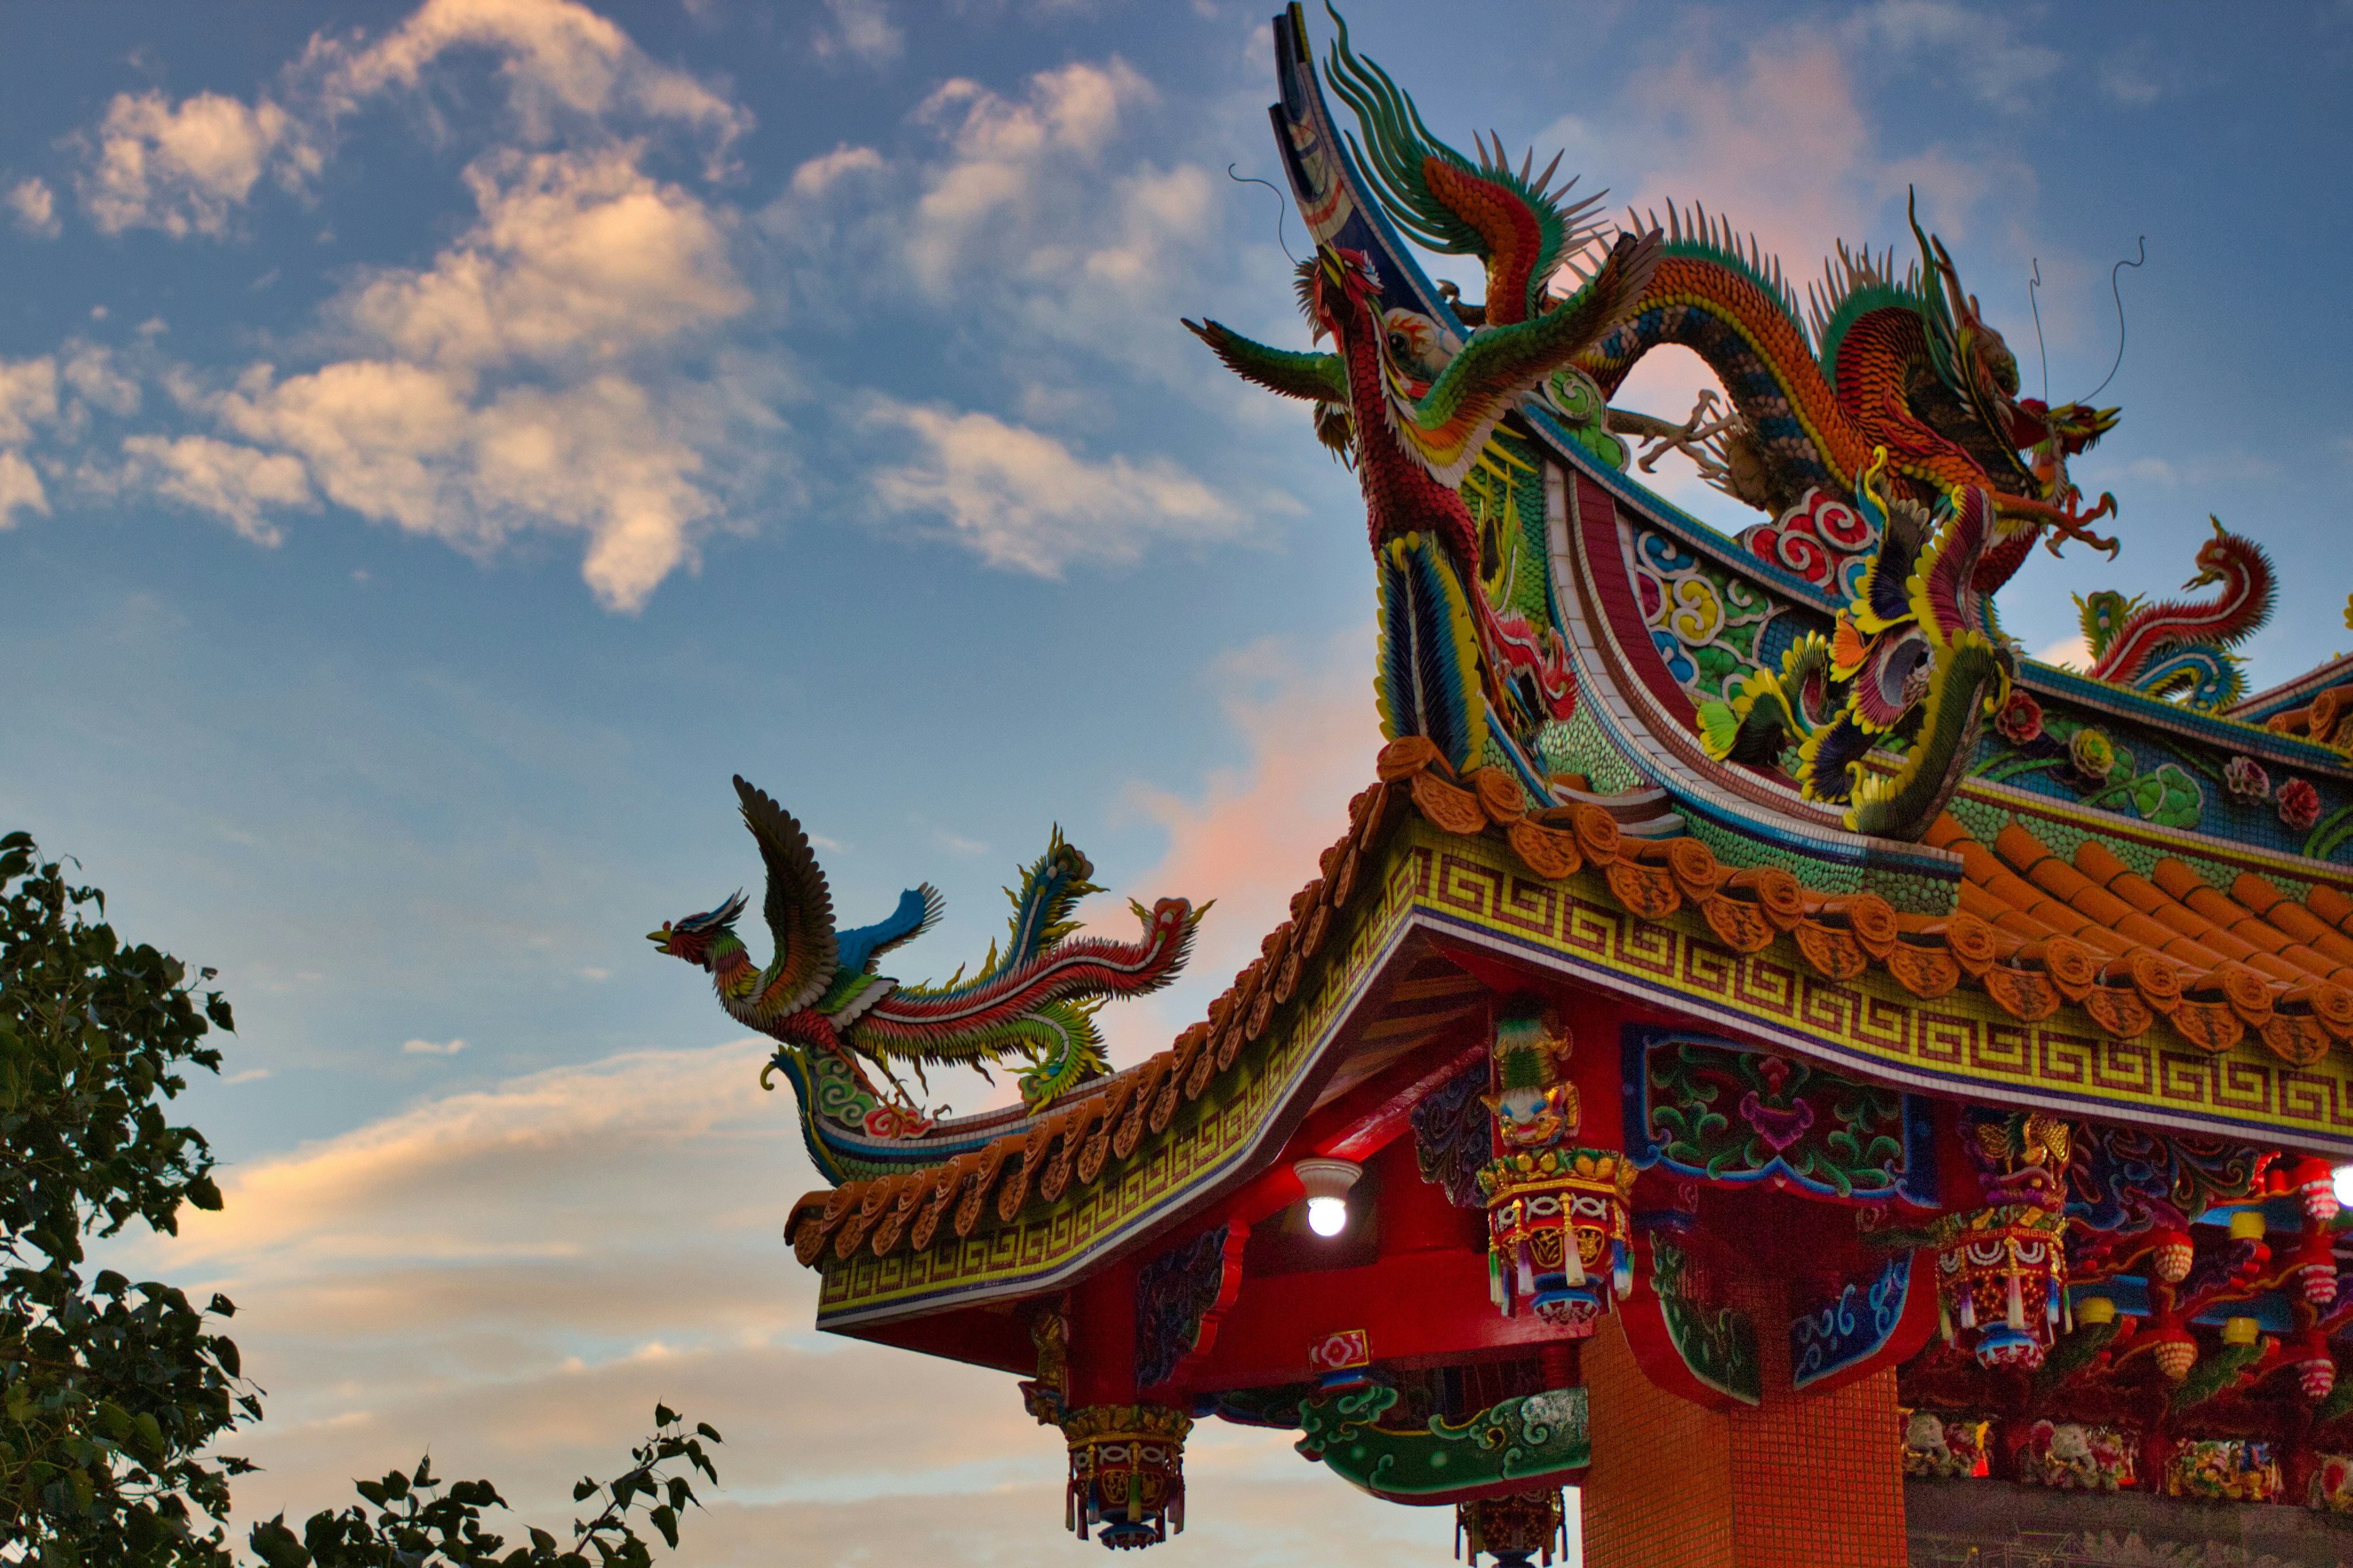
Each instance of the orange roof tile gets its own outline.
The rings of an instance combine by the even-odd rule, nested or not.
[[[1612,814],[1594,804],[1532,809],[1515,781],[1492,769],[1456,779],[1427,741],[1398,741],[1382,751],[1379,783],[1351,802],[1349,834],[1320,857],[1323,874],[1291,901],[1292,917],[1266,939],[1261,955],[1170,1048],[982,1149],[939,1163],[804,1196],[787,1226],[801,1261],[928,1246],[942,1223],[965,1237],[989,1211],[1008,1223],[1032,1194],[1057,1200],[1072,1183],[1088,1186],[1166,1127],[1180,1100],[1197,1100],[1268,1028],[1277,1006],[1287,1003],[1407,802],[1440,829],[1466,836],[1499,832],[1531,874],[1554,881],[1594,866],[1622,907],[1661,920],[1690,903],[1727,947],[1755,953],[1788,934],[1809,966],[1831,979],[1850,980],[1877,963],[1912,994],[1929,999],[1969,983],[2018,1018],[2038,1020],[2072,1002],[2109,1036],[2137,1037],[2162,1019],[2190,1043],[2219,1054],[2253,1033],[2285,1060],[2304,1066],[2353,1036],[2353,897],[2316,885],[2301,903],[2252,872],[2218,889],[2176,858],[2158,861],[2145,879],[2094,838],[2063,859],[2021,825],[2003,827],[1989,849],[1947,813],[1925,837],[1961,859],[1957,907],[1948,916],[1899,915],[1876,895],[1835,896],[1807,889],[1778,867],[1727,868],[1699,839],[1621,840]],[[2353,727],[2353,687],[2347,687],[2346,724]]]

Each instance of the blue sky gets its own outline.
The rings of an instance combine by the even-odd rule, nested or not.
[[[80,858],[125,928],[222,970],[243,1027],[195,1113],[237,1163],[231,1215],[165,1260],[264,1298],[246,1339],[273,1393],[272,1478],[323,1482],[432,1436],[554,1483],[626,1438],[639,1392],[749,1422],[729,1525],[688,1561],[725,1562],[778,1527],[839,1543],[889,1497],[877,1543],[955,1527],[954,1562],[1021,1551],[1052,1527],[1050,1450],[1008,1427],[1015,1471],[959,1469],[959,1444],[994,1444],[1010,1389],[808,1339],[807,1286],[773,1235],[808,1174],[695,974],[650,954],[640,933],[757,879],[726,780],[743,771],[807,821],[852,921],[924,878],[946,890],[949,921],[902,959],[912,976],[976,958],[1001,916],[997,890],[1060,822],[1117,893],[1218,898],[1193,981],[1113,1024],[1123,1060],[1165,1044],[1254,948],[1370,770],[1369,583],[1354,483],[1314,446],[1303,416],[1227,378],[1176,322],[1205,312],[1272,342],[1301,342],[1271,195],[1225,174],[1270,174],[1268,4],[654,4],[601,14],[557,0],[438,0],[428,5],[16,9],[0,103],[0,566],[13,590],[0,643],[12,681],[0,816]],[[1836,239],[1898,244],[1907,188],[2041,387],[2027,279],[2035,266],[2053,401],[2088,394],[2117,350],[2108,268],[2147,236],[2148,264],[2123,274],[2129,345],[2107,391],[2124,422],[2075,474],[2123,501],[2121,558],[2038,559],[2003,596],[2006,621],[2031,649],[2064,644],[2073,592],[2174,590],[2211,511],[2268,545],[2283,568],[2281,610],[2250,650],[2257,682],[2284,679],[2348,644],[2339,501],[2353,459],[2353,318],[2341,304],[2353,8],[1997,8],[1894,0],[1872,7],[1473,5],[1355,6],[1354,32],[1453,141],[1489,128],[1641,205],[1699,199],[1810,277]],[[1178,1552],[1272,1551],[1294,1514],[1406,1562],[1444,1549],[1437,1523],[1360,1507],[1281,1450],[1241,1444],[1222,1461],[1243,1531],[1200,1521]],[[936,1454],[836,1464],[813,1444],[828,1421],[882,1432],[945,1398]],[[1701,376],[1662,355],[1620,401],[1680,417]],[[1668,463],[1661,488],[1728,527],[1752,521]],[[434,1194],[430,1224],[385,1207],[385,1185]]]

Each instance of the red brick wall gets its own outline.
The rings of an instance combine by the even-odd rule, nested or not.
[[[1593,1459],[1580,1492],[1584,1560],[1588,1568],[1736,1568],[1731,1427],[1727,1418],[1659,1390],[1640,1370],[1613,1315],[1585,1345],[1582,1361],[1587,1384]]]
[[[1589,1394],[1593,1461],[1581,1494],[1585,1561],[1589,1568],[1898,1568],[1906,1556],[1894,1369],[1824,1394],[1788,1394],[1788,1342],[1778,1301],[1745,1302],[1757,1317],[1765,1392],[1763,1405],[1718,1414],[1660,1391],[1642,1374],[1612,1317],[1587,1345],[1583,1360]]]

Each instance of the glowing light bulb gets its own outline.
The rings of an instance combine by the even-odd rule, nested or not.
[[[2331,1173],[2332,1187],[2340,1205],[2348,1207],[2353,1207],[2353,1164],[2337,1166]]]
[[[1361,1174],[1361,1167],[1350,1161],[1327,1157],[1314,1157],[1295,1162],[1292,1168],[1300,1180],[1306,1198],[1307,1224],[1314,1235],[1327,1238],[1340,1235],[1347,1226],[1348,1215],[1345,1194]]]

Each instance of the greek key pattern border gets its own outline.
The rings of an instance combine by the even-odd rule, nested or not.
[[[2304,1146],[2353,1150],[2353,1081],[2334,1055],[2310,1068],[2291,1068],[2250,1041],[2214,1057],[2150,1036],[2134,1042],[2105,1037],[2082,1010],[2069,1005],[2039,1025],[2020,1023],[1974,989],[1922,1003],[1877,969],[1849,984],[1826,981],[1803,964],[1788,935],[1759,953],[1743,955],[1718,942],[1699,916],[1685,910],[1656,922],[1624,911],[1592,872],[1556,884],[1522,876],[1486,841],[1435,836],[1419,828],[1401,844],[1399,872],[1412,881],[1416,909],[1455,935],[1475,933],[1555,968],[1767,1037],[1774,1043],[1911,1086],[1953,1094],[2039,1102],[2074,1113],[2106,1113],[2200,1131],[2280,1136]]]
[[[1391,857],[1385,867],[1368,860],[1360,874],[1379,883],[1362,890],[1337,939],[1330,943],[1309,975],[1314,990],[1295,997],[1238,1066],[1199,1100],[1180,1108],[1164,1134],[1146,1138],[1127,1163],[1052,1206],[1035,1202],[1012,1224],[960,1239],[949,1234],[925,1252],[900,1249],[879,1260],[863,1248],[849,1260],[828,1259],[822,1271],[818,1302],[818,1326],[835,1328],[903,1315],[917,1303],[926,1311],[1051,1288],[1090,1256],[1117,1243],[1231,1173],[1282,1111],[1333,1036],[1345,1023],[1414,911],[1417,865],[1410,858]]]

